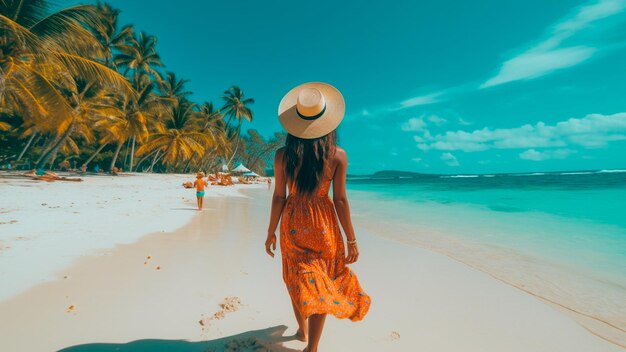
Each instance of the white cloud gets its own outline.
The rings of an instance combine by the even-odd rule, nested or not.
[[[439,98],[442,94],[442,92],[437,92],[429,94],[417,96],[406,100],[402,101],[398,110],[421,105],[426,105],[436,103],[440,101]]]
[[[587,60],[595,53],[596,49],[582,46],[558,49],[547,51],[536,51],[524,53],[505,62],[502,66],[498,75],[488,80],[479,87],[485,88],[519,80],[527,80],[542,76],[554,71],[574,66]]]
[[[458,121],[459,124],[465,126],[471,125],[472,123],[468,121],[463,119],[464,118],[459,118]]]
[[[441,160],[445,162],[448,166],[458,166],[460,165],[456,157],[450,153],[448,152],[441,154]]]
[[[447,121],[446,119],[436,115],[423,115],[423,116],[411,118],[404,123],[400,126],[403,131],[422,131],[426,136],[424,137],[430,137],[430,133],[427,128],[428,123],[440,126],[446,123]]]
[[[538,151],[534,149],[530,149],[518,154],[521,159],[536,161],[540,161],[552,159],[565,159],[570,155],[577,152],[575,150],[567,149],[561,149],[542,151]]]
[[[426,124],[423,118],[422,117],[418,118],[413,117],[415,118],[411,118],[402,125],[401,128],[404,131],[419,131],[423,130],[426,126]]]
[[[553,72],[573,67],[589,60],[599,53],[623,46],[608,42],[609,33],[616,30],[615,23],[623,23],[623,17],[618,21],[602,20],[622,13],[625,18],[626,0],[595,0],[575,9],[570,15],[548,28],[544,37],[517,50],[517,54],[505,60],[500,66],[496,74],[480,83],[476,82],[469,82],[419,95],[399,102],[384,105],[371,110],[365,110],[360,114],[347,116],[345,120],[354,120],[358,117],[383,118],[394,112],[418,106],[440,103],[449,100],[454,97],[479,89],[492,87],[511,82],[529,80],[544,76]],[[458,123],[462,125],[471,125],[469,122],[459,118]]]
[[[626,7],[626,0],[599,0],[579,8],[573,14],[553,26],[547,38],[535,45],[504,62],[496,75],[483,83],[479,88],[485,88],[520,80],[526,80],[536,78],[558,70],[574,66],[584,62],[591,58],[600,49],[591,44],[563,45],[565,41],[574,37],[600,20],[621,13]]]
[[[438,126],[439,126],[446,123],[447,121],[446,119],[436,115],[431,115],[427,117],[428,121],[433,123]]]
[[[462,131],[448,131],[442,134],[432,135],[426,130],[422,130],[420,136],[413,136],[418,144],[418,148],[425,151],[430,149],[452,151],[459,150],[467,152],[473,152],[491,149],[521,149],[578,146],[588,148],[594,148],[605,147],[610,141],[626,140],[626,113],[618,113],[613,115],[590,114],[582,118],[573,118],[550,125],[540,122],[533,125],[529,124],[513,128],[496,129],[484,128],[470,132]]]

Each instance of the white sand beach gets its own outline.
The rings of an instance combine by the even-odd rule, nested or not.
[[[82,183],[47,183],[1,177],[0,182],[0,351],[260,351],[301,351],[305,344],[292,339],[297,327],[281,274],[280,255],[273,259],[264,254],[264,244],[271,192],[266,185],[237,185],[233,187],[208,187],[204,212],[195,211],[194,192],[179,186],[189,175],[127,175],[118,177],[100,176],[87,177]],[[365,228],[356,218],[355,224],[361,250],[360,260],[352,266],[373,302],[370,312],[363,321],[356,323],[328,318],[320,346],[320,351],[564,351],[597,352],[625,350],[592,334],[567,315],[535,297],[443,255],[384,238],[379,229]]]

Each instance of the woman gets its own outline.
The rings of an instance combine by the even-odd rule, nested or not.
[[[279,107],[279,120],[288,133],[285,146],[275,153],[275,187],[267,238],[265,245],[267,253],[273,257],[277,239],[275,233],[280,219],[280,246],[283,264],[283,278],[288,290],[299,327],[296,336],[299,340],[309,342],[304,351],[316,352],[322,331],[326,315],[332,314],[339,318],[348,318],[354,321],[362,320],[370,307],[370,298],[361,288],[356,275],[345,265],[356,262],[360,254],[351,221],[346,189],[347,153],[336,145],[336,129],[343,117],[345,109],[343,97],[336,88],[324,83],[306,83],[291,90],[282,100]],[[347,257],[339,225],[340,221],[347,240]],[[332,182],[333,200],[327,195]],[[286,198],[287,187],[290,193]]]

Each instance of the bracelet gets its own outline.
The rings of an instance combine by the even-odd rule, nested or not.
[[[356,239],[351,241],[349,240],[347,240],[347,242],[349,245],[353,245],[357,244],[357,240]]]

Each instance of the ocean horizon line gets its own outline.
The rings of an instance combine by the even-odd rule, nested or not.
[[[537,171],[515,172],[501,172],[479,173],[428,173],[400,170],[380,170],[370,174],[348,174],[347,178],[370,177],[407,178],[424,177],[474,177],[505,176],[525,175],[528,176],[534,175],[538,176],[545,175],[574,175],[591,174],[614,173],[626,173],[626,167],[622,168],[608,169],[563,170],[553,171]]]

